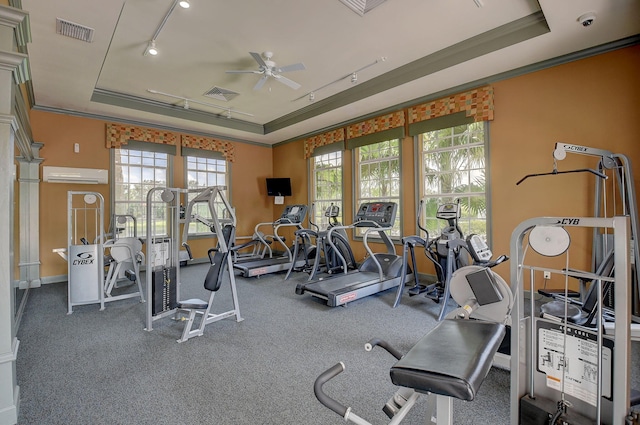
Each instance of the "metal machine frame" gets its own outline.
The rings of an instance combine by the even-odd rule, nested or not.
[[[165,210],[166,223],[163,229],[155,229],[155,220],[147,220],[146,290],[148,300],[146,314],[146,331],[153,331],[153,322],[168,316],[174,316],[179,313],[180,287],[181,283],[180,270],[180,247],[181,236],[180,227],[181,223],[180,214],[181,197],[193,193],[198,193],[195,199],[199,202],[207,202],[211,213],[213,230],[218,240],[219,249],[228,249],[226,242],[222,236],[222,225],[227,224],[235,225],[235,212],[222,192],[227,187],[221,186],[215,186],[202,189],[188,189],[159,187],[151,189],[147,195],[147,217],[153,217],[154,209],[161,202]],[[154,313],[153,274],[175,268],[175,277],[172,270],[170,277],[171,281],[166,284],[176,286],[167,291],[166,300],[163,299],[162,311]],[[216,320],[232,316],[236,317],[237,321],[241,321],[234,275],[232,271],[231,256],[228,256],[228,262],[231,290],[234,307],[230,312],[220,314]],[[229,214],[229,218],[218,217],[214,204],[216,197],[221,200]],[[214,321],[206,308],[208,314],[202,319],[209,323]],[[183,334],[183,340],[196,335],[186,331],[186,338]]]
[[[600,284],[604,281],[614,281],[615,325],[613,340],[615,346],[612,359],[612,398],[609,414],[604,411],[602,393],[602,351],[604,336],[602,313],[602,296],[599,290],[598,302],[597,327],[595,331],[575,325],[564,325],[565,333],[572,329],[576,329],[580,332],[595,332],[597,344],[597,393],[594,398],[596,406],[589,404],[585,401],[570,397],[570,401],[581,415],[595,416],[596,423],[608,423],[619,424],[624,423],[630,408],[630,368],[631,278],[630,243],[631,233],[629,217],[618,216],[611,218],[574,217],[551,217],[535,218],[524,221],[513,231],[511,239],[511,283],[516,301],[512,310],[511,353],[511,424],[520,423],[520,400],[527,395],[533,397],[551,393],[554,401],[558,399],[559,391],[549,387],[536,388],[536,381],[542,373],[537,371],[536,323],[547,319],[525,316],[523,272],[529,270],[531,285],[535,283],[535,272],[549,271],[555,273],[566,275],[568,270],[555,270],[524,264],[524,258],[526,250],[525,238],[535,226],[600,228],[613,231],[615,277],[611,278],[584,272],[585,277],[589,277]],[[530,312],[535,311],[534,297],[530,297]],[[567,347],[563,346],[563,362]],[[610,418],[604,417],[610,414]]]

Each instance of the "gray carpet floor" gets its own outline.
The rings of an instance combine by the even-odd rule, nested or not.
[[[352,408],[355,413],[377,425],[389,422],[381,409],[395,390],[389,379],[389,367],[396,361],[381,348],[366,353],[363,344],[373,337],[382,338],[404,352],[435,325],[440,305],[422,297],[404,297],[400,306],[392,310],[395,289],[349,303],[347,307],[329,308],[323,301],[308,295],[295,295],[296,284],[307,279],[303,273],[283,282],[283,273],[249,279],[236,277],[243,322],[227,319],[207,325],[204,336],[177,344],[184,324],[168,317],[154,322],[154,331],[144,331],[146,305],[132,299],[108,303],[103,312],[96,305],[76,306],[72,315],[66,315],[67,284],[50,284],[31,292],[18,335],[20,341],[17,369],[21,398],[19,424],[341,424],[344,420],[320,404],[313,394],[313,382],[319,374],[339,361],[346,363],[346,371],[324,386],[328,394]],[[493,368],[473,402],[454,401],[454,423],[459,424],[509,424],[509,372]],[[201,287],[208,265],[191,265],[182,269],[181,298],[208,297]],[[404,424],[425,424],[426,398],[422,396],[418,404],[409,414]],[[224,284],[215,299],[214,312],[231,310],[229,284]],[[633,371],[634,382],[639,382],[637,361]],[[639,352],[634,343],[634,357]]]

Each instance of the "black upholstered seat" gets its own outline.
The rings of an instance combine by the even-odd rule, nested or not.
[[[472,320],[444,320],[420,340],[416,345],[390,369],[391,381],[396,385],[410,388],[423,393],[433,393],[469,401],[473,400],[492,364],[493,358],[503,339],[506,332],[504,324]]]

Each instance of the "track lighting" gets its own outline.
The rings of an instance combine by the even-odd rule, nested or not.
[[[293,101],[297,101],[304,98],[308,96],[309,101],[312,102],[315,100],[315,96],[314,92],[322,90],[334,84],[338,83],[347,79],[350,79],[351,83],[355,84],[358,80],[358,73],[368,68],[381,62],[386,62],[387,58],[386,57],[382,57],[369,64],[368,64],[337,79],[313,90],[293,100]]]
[[[226,106],[221,106],[184,97],[184,96],[175,95],[151,89],[147,89],[147,92],[154,94],[165,96],[175,99],[181,100],[183,109],[189,110],[192,104],[215,108],[223,111],[227,118],[231,118],[233,113],[241,115],[250,116],[255,116],[252,114],[240,111],[230,108]],[[180,106],[179,105],[171,105],[174,106]]]
[[[158,26],[147,47],[144,52],[144,56],[150,55],[154,56],[158,54],[158,51],[155,45],[155,42],[158,38],[164,26],[177,5],[180,5],[181,7],[186,9],[190,7],[190,3],[189,0],[173,0],[172,4],[171,6]]]
[[[155,40],[151,40],[148,44],[148,45],[145,51],[144,55],[150,55],[154,56],[158,54],[158,51],[156,45]]]

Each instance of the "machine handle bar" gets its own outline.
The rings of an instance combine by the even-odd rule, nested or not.
[[[326,407],[345,418],[349,411],[349,408],[327,395],[322,388],[324,384],[344,371],[345,367],[344,363],[340,362],[318,376],[314,383],[314,392],[317,399]]]
[[[398,360],[400,360],[404,355],[385,341],[377,338],[374,338],[365,344],[365,351],[371,351],[375,346],[379,346],[384,349]]]

